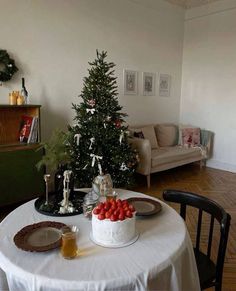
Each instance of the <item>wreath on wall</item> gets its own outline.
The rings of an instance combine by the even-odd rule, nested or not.
[[[9,81],[12,77],[14,73],[18,71],[18,69],[15,64],[14,60],[10,58],[6,50],[1,50],[0,48],[0,82],[4,82]]]

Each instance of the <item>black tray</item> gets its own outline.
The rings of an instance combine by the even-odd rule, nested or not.
[[[49,205],[48,210],[44,205],[46,200],[45,199],[45,195],[44,197],[40,197],[35,201],[34,205],[36,210],[40,213],[49,216],[57,216],[55,217],[70,216],[77,215],[83,213],[83,199],[87,192],[77,191],[75,191],[71,196],[70,200],[75,208],[75,211],[71,213],[65,213],[63,214],[59,213],[60,207],[59,203],[61,202],[62,198],[58,193],[50,193],[49,196]]]

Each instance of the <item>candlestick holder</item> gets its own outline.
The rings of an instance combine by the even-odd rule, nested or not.
[[[70,170],[65,170],[63,176],[64,176],[63,185],[64,186],[63,191],[63,199],[60,203],[61,207],[60,208],[59,213],[63,214],[66,213],[73,213],[75,210],[75,208],[70,200],[69,201],[70,191],[71,191],[69,185],[70,187],[70,180],[72,175],[72,171]]]
[[[49,194],[48,196],[49,190],[48,192],[50,178],[50,174],[46,174],[44,175],[45,187],[45,201],[40,207],[41,210],[45,211],[49,211],[53,208],[53,204],[49,201]]]

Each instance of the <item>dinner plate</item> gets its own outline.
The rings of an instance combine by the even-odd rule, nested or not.
[[[46,251],[60,247],[61,243],[61,228],[67,225],[63,223],[50,221],[45,221],[37,223],[26,226],[19,231],[14,237],[14,242],[17,247],[23,250],[27,251],[31,251],[42,252]]]
[[[96,241],[93,236],[91,231],[90,236],[91,241],[95,243],[97,245],[107,248],[120,248],[128,246],[134,243],[138,240],[139,236],[139,234],[136,230],[135,236],[129,241],[127,243],[123,243],[109,246],[102,243]]]
[[[136,211],[136,216],[150,216],[156,214],[161,211],[162,207],[160,203],[157,201],[152,199],[146,198],[136,197],[132,197],[127,199],[128,203],[133,205]]]

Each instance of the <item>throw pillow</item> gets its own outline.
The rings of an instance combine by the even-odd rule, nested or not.
[[[144,139],[144,136],[142,131],[138,131],[137,133],[135,130],[134,135],[134,137],[140,138]]]
[[[155,130],[153,125],[150,125],[143,127],[138,130],[141,130],[143,134],[145,139],[148,139],[150,142],[152,150],[153,149],[158,148],[157,138],[156,137]]]
[[[180,133],[181,131],[181,144],[185,146],[193,146],[200,145],[200,128],[192,127],[184,127],[186,128],[181,128]]]
[[[172,124],[160,124],[155,127],[158,143],[161,147],[173,146],[177,145],[178,141],[178,128],[176,125]]]

